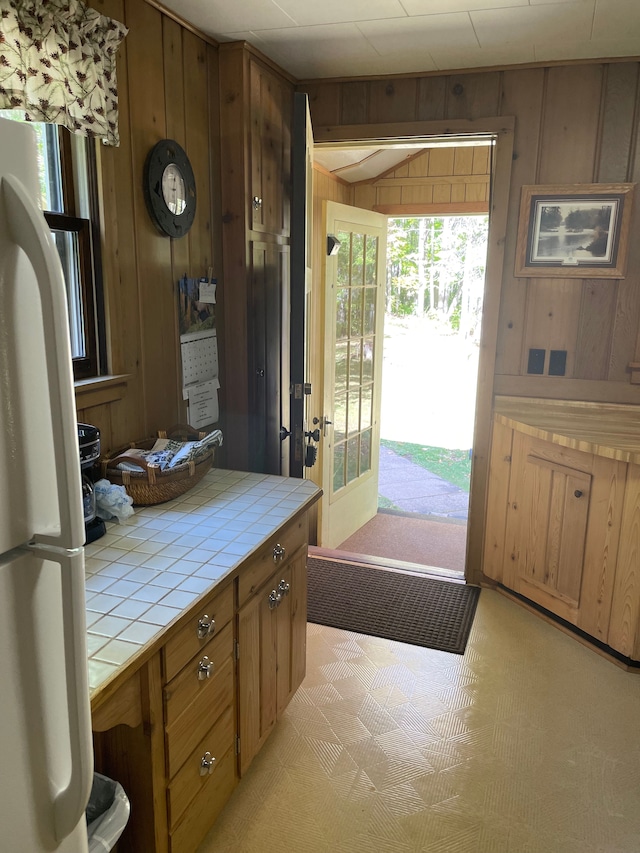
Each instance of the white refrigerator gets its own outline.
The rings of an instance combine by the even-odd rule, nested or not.
[[[56,249],[37,201],[39,196],[35,132],[27,125],[0,118],[0,840],[0,849],[9,853],[87,853],[85,810],[94,776],[87,669],[84,570],[84,532],[78,442],[64,278]]]

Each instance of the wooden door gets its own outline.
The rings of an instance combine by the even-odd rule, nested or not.
[[[266,473],[287,475],[289,471],[289,454],[281,439],[280,428],[288,431],[290,422],[289,373],[289,323],[290,303],[289,280],[289,247],[269,242],[251,242],[250,325],[252,333],[249,343],[250,410],[249,415],[249,470]]]
[[[309,335],[307,329],[307,319],[310,315],[307,304],[311,294],[312,259],[313,173],[313,136],[307,94],[294,92],[292,164],[291,235],[291,315],[290,319],[291,353],[290,361],[291,367],[290,385],[291,389],[291,435],[289,441],[289,476],[302,477],[305,469],[305,430],[309,430],[306,420],[305,405],[309,395],[304,392],[307,380]]]
[[[503,572],[504,584],[556,613],[576,623],[580,604],[592,479],[593,456],[589,454],[567,451],[551,443],[532,438],[516,431],[513,443],[513,454]]]
[[[325,276],[325,318],[324,341],[325,356],[322,423],[324,447],[323,451],[321,545],[332,548],[337,546],[377,513],[380,427],[381,381],[386,263],[386,216],[333,202],[326,202],[326,233],[339,241],[338,251],[326,257]]]

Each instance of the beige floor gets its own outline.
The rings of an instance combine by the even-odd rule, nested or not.
[[[497,593],[483,589],[466,654],[458,656],[316,626],[309,625],[308,674],[304,684],[201,847],[198,853],[453,853],[637,853],[640,849],[640,673],[627,673]]]

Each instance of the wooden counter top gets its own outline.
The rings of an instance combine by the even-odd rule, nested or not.
[[[629,405],[500,396],[495,399],[494,418],[501,424],[524,433],[565,447],[625,462],[640,464],[640,406]]]
[[[96,710],[160,648],[168,629],[176,625],[185,614],[218,585],[232,581],[246,559],[259,549],[282,525],[306,510],[322,494],[312,481],[213,468],[194,488],[179,498],[156,506],[139,507],[127,524],[109,523],[106,535],[85,548],[88,659],[92,709]]]

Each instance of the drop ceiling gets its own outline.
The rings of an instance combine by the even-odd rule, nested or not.
[[[163,0],[164,5],[218,41],[246,40],[299,80],[338,77],[372,76],[568,60],[582,60],[640,55],[640,0],[319,0]]]

